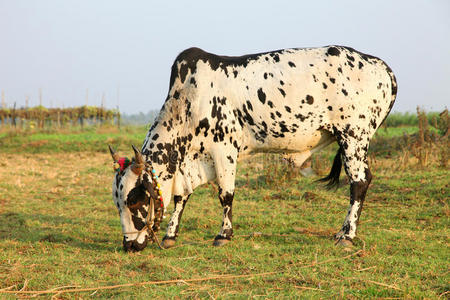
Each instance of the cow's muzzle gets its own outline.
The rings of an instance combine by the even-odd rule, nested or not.
[[[134,240],[126,241],[126,238],[124,236],[123,243],[123,247],[125,252],[135,252],[143,250],[147,245],[148,243],[148,236],[146,236],[144,241],[141,243],[140,243],[136,240]]]

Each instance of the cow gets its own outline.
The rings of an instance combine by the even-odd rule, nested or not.
[[[367,190],[372,178],[368,163],[369,141],[391,110],[397,94],[396,78],[389,66],[379,58],[359,52],[349,47],[333,45],[315,48],[294,48],[241,56],[221,56],[206,52],[198,48],[190,48],[180,53],[172,64],[168,95],[157,117],[148,132],[140,150],[134,148],[134,160],[116,170],[113,185],[113,198],[120,214],[124,251],[139,251],[146,247],[148,241],[154,238],[164,211],[173,196],[174,207],[162,245],[165,249],[175,245],[184,208],[194,189],[203,184],[215,180],[218,186],[218,197],[223,209],[222,224],[213,244],[219,246],[228,243],[233,235],[232,208],[235,190],[236,166],[238,159],[249,154],[264,152],[281,153],[290,156],[298,167],[313,153],[334,142],[339,146],[329,175],[323,179],[331,185],[338,184],[342,163],[350,183],[350,205],[341,229],[334,237],[343,245],[352,245]],[[118,154],[111,150],[115,162],[119,160]]]

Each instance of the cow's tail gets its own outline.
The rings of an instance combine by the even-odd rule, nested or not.
[[[328,189],[335,188],[333,187],[338,188],[339,186],[339,179],[342,167],[342,159],[341,157],[342,153],[342,149],[340,146],[334,158],[333,164],[329,174],[325,177],[318,180],[318,181],[323,182],[328,182],[325,187]]]

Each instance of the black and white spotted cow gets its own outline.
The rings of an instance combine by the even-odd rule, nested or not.
[[[215,239],[214,245],[221,245],[229,241],[233,234],[232,221],[232,205],[235,189],[236,164],[239,157],[245,154],[268,152],[288,153],[299,166],[313,153],[335,141],[340,145],[330,174],[326,179],[333,183],[338,180],[342,161],[350,182],[350,206],[341,230],[336,236],[342,242],[348,243],[355,237],[357,224],[368,187],[372,177],[368,166],[367,153],[370,140],[393,106],[397,90],[397,85],[393,72],[382,60],[344,46],[326,46],[328,47],[289,49],[236,57],[221,56],[209,53],[197,48],[187,49],[178,56],[172,66],[168,96],[156,120],[147,135],[140,153],[136,153],[136,159],[144,162],[140,168],[132,165],[123,171],[116,174],[113,186],[113,198],[119,210],[124,237],[124,248],[128,251],[140,250],[145,247],[150,234],[147,230],[139,231],[146,226],[151,186],[151,168],[155,169],[160,181],[165,208],[173,195],[174,208],[163,243],[165,247],[173,246],[177,236],[181,217],[188,198],[196,187],[209,181],[216,180],[219,187],[219,200],[223,207],[223,221],[220,232]]]

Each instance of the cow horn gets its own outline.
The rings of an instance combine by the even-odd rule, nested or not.
[[[112,145],[108,145],[110,152],[114,162],[117,163],[120,157],[119,154],[117,154],[115,150],[110,146]]]
[[[139,176],[144,168],[145,162],[141,153],[133,144],[132,147],[135,153],[135,161],[131,167],[132,171]]]
[[[135,159],[136,163],[140,164],[144,164],[145,162],[141,153],[133,144],[132,147],[135,153]]]

